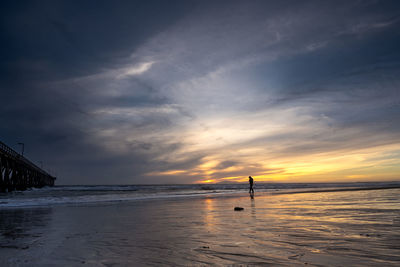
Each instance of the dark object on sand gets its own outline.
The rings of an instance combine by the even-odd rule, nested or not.
[[[245,209],[241,207],[240,207],[235,207],[234,210],[237,211],[241,211]]]

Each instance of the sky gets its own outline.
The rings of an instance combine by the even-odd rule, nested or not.
[[[56,184],[143,184],[245,182],[250,174],[258,182],[329,182],[400,181],[400,1],[192,1],[85,1],[1,1],[0,6],[0,101],[0,140],[20,152],[19,141],[25,144],[25,157],[57,176]]]

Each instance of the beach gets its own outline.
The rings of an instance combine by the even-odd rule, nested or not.
[[[145,199],[94,203],[80,203],[61,205],[46,205],[0,208],[0,266],[210,266],[379,266],[399,266],[400,259],[400,188],[393,189],[316,192],[256,192],[253,199],[244,191],[237,194],[206,194],[198,196]],[[244,207],[243,211],[234,211],[234,207]]]

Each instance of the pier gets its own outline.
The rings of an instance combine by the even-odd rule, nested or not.
[[[46,186],[54,186],[56,178],[37,166],[26,158],[9,147],[0,141],[0,192],[9,192],[17,190],[20,191],[30,188],[34,187],[38,188]]]

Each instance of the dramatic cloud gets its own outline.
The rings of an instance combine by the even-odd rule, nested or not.
[[[26,155],[34,162],[43,161],[44,165],[59,177],[58,182],[64,184],[179,183],[245,181],[248,175],[253,175],[259,181],[337,181],[398,180],[400,161],[400,50],[400,4],[396,1],[144,1],[111,2],[89,1],[82,3],[66,1],[32,2],[2,3],[0,82],[2,104],[0,108],[0,138],[14,148],[17,141],[26,143]]]

